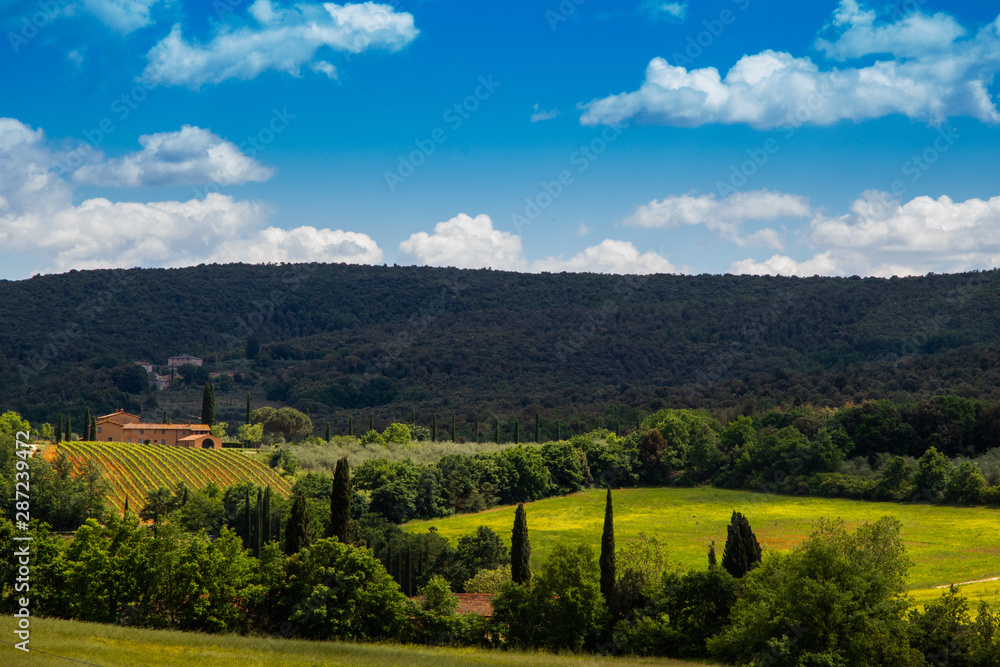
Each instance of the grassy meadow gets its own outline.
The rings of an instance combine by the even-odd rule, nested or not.
[[[733,509],[746,514],[764,550],[787,550],[812,533],[817,518],[841,518],[849,528],[885,515],[897,517],[902,523],[902,537],[913,565],[909,573],[911,594],[917,602],[926,602],[942,594],[934,587],[1000,576],[1000,511],[990,509],[781,496],[701,487],[697,488],[643,488],[614,490],[616,541],[620,544],[643,533],[659,538],[667,547],[670,559],[686,567],[707,567],[707,551],[713,539],[720,559],[726,536],[726,528]],[[533,567],[537,569],[555,542],[586,543],[599,548],[604,516],[605,491],[593,489],[563,497],[546,499],[526,505]],[[459,537],[473,533],[480,524],[490,527],[509,543],[514,512],[512,507],[504,507],[483,512],[407,524],[407,531],[426,531],[432,526],[455,545]],[[1000,580],[960,587],[973,606],[981,599],[1000,604]]]
[[[35,649],[29,655],[8,645],[0,645],[0,663],[6,667],[40,667],[72,664],[64,658],[104,667],[226,667],[251,667],[257,665],[271,667],[302,667],[319,665],[353,667],[415,666],[426,667],[542,667],[629,667],[635,665],[652,665],[664,667],[696,667],[704,663],[665,659],[625,659],[594,656],[559,656],[541,653],[521,653],[384,644],[367,644],[336,642],[321,642],[149,630],[53,619],[32,619],[30,648]],[[0,624],[0,630],[5,638],[13,638],[13,618],[6,616]]]

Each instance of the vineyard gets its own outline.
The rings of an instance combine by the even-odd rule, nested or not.
[[[88,460],[98,465],[109,487],[106,500],[110,506],[122,513],[128,497],[133,508],[141,505],[149,491],[162,487],[171,488],[180,481],[193,489],[201,489],[211,481],[223,488],[247,481],[262,487],[270,486],[275,492],[287,497],[291,491],[291,484],[271,469],[240,453],[227,450],[211,450],[193,449],[153,444],[129,444],[109,442],[90,442],[77,441],[60,443],[58,450],[64,452],[78,471]]]

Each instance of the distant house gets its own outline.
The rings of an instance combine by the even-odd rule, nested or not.
[[[142,361],[137,361],[136,364],[140,366],[145,370],[147,374],[153,373],[153,366],[151,363]]]
[[[182,354],[168,358],[168,369],[175,370],[184,365],[190,364],[196,366],[203,366],[203,360],[204,359],[187,354]]]
[[[155,375],[150,381],[151,386],[155,387],[159,391],[165,390],[169,387],[170,379],[170,375]]]
[[[114,413],[96,418],[97,433],[95,440],[131,443],[149,443],[181,447],[205,449],[222,449],[221,439],[211,435],[210,426],[203,424],[179,424],[143,423],[140,416],[120,410]]]

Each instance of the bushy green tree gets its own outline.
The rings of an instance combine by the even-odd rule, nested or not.
[[[989,487],[977,465],[970,461],[964,461],[950,472],[949,480],[943,495],[944,501],[965,504],[977,504],[982,502]]]
[[[817,531],[789,553],[771,555],[761,566],[748,574],[744,591],[733,608],[731,624],[707,643],[714,657],[734,665],[769,664],[778,667],[799,667],[803,665],[821,665],[909,667],[921,664],[921,656],[908,645],[905,617],[907,606],[905,580],[909,563],[902,544],[898,519],[885,517],[874,523],[866,523],[850,534],[841,523],[821,520]]]
[[[918,461],[918,470],[913,481],[917,492],[922,499],[937,501],[941,500],[948,484],[951,468],[949,459],[934,447],[930,447]]]

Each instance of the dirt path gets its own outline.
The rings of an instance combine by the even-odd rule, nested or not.
[[[962,582],[951,584],[943,585],[933,587],[936,589],[941,589],[948,588],[951,586],[960,586],[970,584],[982,583],[987,582],[1000,580],[1000,576],[971,581]]]

